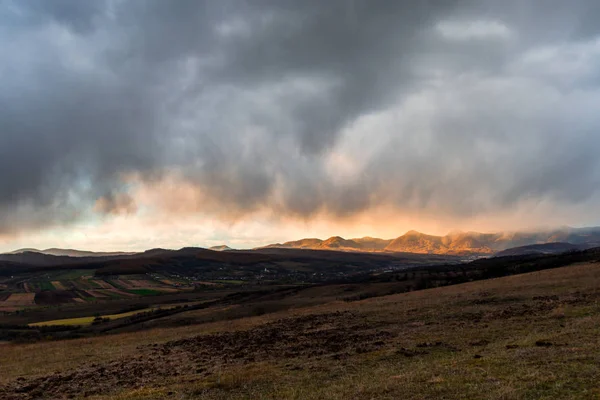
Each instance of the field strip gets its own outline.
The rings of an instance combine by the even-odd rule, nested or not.
[[[114,286],[103,280],[94,280],[94,282],[98,284],[101,288],[106,289],[113,289],[114,287]]]
[[[51,281],[52,285],[54,286],[56,290],[67,290],[67,288],[59,281]]]
[[[92,297],[95,297],[89,292],[91,291],[87,290],[77,289],[75,292],[79,298],[84,299]]]
[[[114,281],[116,282],[115,283],[121,286],[126,289],[130,289],[135,288],[135,285],[131,283],[133,281],[122,279],[118,279]]]
[[[35,293],[12,293],[3,303],[3,305],[8,307],[12,306],[14,307],[35,305],[34,301]]]
[[[86,290],[90,288],[90,285],[87,284],[86,280],[81,279],[79,280],[75,280],[71,281],[75,289],[82,290]]]
[[[204,281],[196,281],[195,283],[204,285],[209,286],[217,286],[221,285],[219,283]]]
[[[134,288],[148,288],[155,287],[157,286],[155,282],[148,280],[130,280],[129,282],[131,283]]]
[[[108,292],[115,293],[115,294],[127,297],[137,297],[137,295],[132,293],[129,293],[119,289],[113,288],[115,289],[107,289]]]
[[[29,324],[29,326],[39,326],[62,325],[87,325],[91,324],[94,320],[96,316],[90,316],[88,317],[81,317],[75,318],[46,321],[34,323]],[[175,306],[170,307],[154,307],[122,313],[116,314],[100,315],[101,318],[117,319],[129,317],[140,313],[154,311],[159,309],[163,310],[167,310],[171,308],[175,308]]]
[[[88,293],[94,297],[99,298],[106,298],[110,297],[109,295],[99,290],[87,290]]]

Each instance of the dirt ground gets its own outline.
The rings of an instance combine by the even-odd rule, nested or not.
[[[393,334],[384,330],[379,330],[357,320],[357,315],[348,311],[277,320],[255,329],[198,336],[157,345],[141,346],[137,357],[123,359],[104,364],[95,364],[67,373],[59,373],[32,379],[19,378],[0,389],[0,393],[6,399],[58,398],[79,395],[87,396],[106,392],[116,387],[125,388],[138,388],[154,382],[187,374],[191,371],[202,376],[210,376],[218,369],[234,364],[241,364],[269,360],[287,360],[330,357],[334,359],[346,358],[353,355],[375,351],[389,342]]]
[[[35,293],[13,293],[2,296],[4,297],[0,299],[0,312],[12,312],[23,308],[24,307],[36,305],[34,304]]]

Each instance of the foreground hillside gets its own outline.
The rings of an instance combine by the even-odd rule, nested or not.
[[[350,302],[335,301],[319,306],[224,322],[65,341],[4,345],[1,350],[0,377],[0,399],[87,397],[93,399],[207,398],[346,399],[380,398],[385,399],[460,398],[475,399],[600,398],[600,283],[600,263],[585,263],[532,273]]]

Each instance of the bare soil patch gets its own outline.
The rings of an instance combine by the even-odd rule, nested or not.
[[[209,376],[218,368],[228,365],[241,365],[258,361],[275,360],[341,358],[377,350],[389,343],[395,336],[390,332],[372,329],[352,312],[336,312],[283,319],[248,330],[202,335],[158,345],[143,346],[139,348],[139,357],[125,358],[103,364],[93,364],[65,373],[57,373],[32,379],[20,378],[0,388],[0,397],[7,400],[39,398],[54,398],[108,393],[115,388],[135,388],[161,383],[168,379],[184,375]]]
[[[9,298],[4,301],[4,305],[9,306],[16,306],[14,307],[23,306],[30,306],[35,304],[34,299],[36,295],[35,293],[12,293]]]
[[[45,291],[39,292],[35,294],[35,304],[40,305],[55,305],[67,303],[73,303],[76,295],[73,291],[56,290],[54,291]]]

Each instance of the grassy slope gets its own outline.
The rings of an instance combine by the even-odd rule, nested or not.
[[[120,388],[114,393],[91,398],[150,399],[164,397],[222,399],[236,398],[343,399],[381,398],[386,399],[458,398],[469,399],[600,398],[600,303],[600,264],[586,264],[485,281],[376,298],[350,303],[336,302],[306,309],[232,321],[79,340],[21,345],[3,345],[0,366],[0,384],[21,377],[42,376],[57,371],[66,371],[95,363],[108,363],[113,360],[125,360],[144,355],[140,345],[159,343],[207,333],[254,329],[277,319],[342,311],[340,325],[351,324],[373,330],[389,332],[391,338],[375,350],[360,354],[350,349],[342,358],[330,353],[315,357],[288,358],[283,353],[277,357],[243,363],[222,363],[215,359],[214,367],[204,374],[196,374],[192,367],[188,374],[151,381],[139,388]],[[335,329],[322,326],[321,330]]]

